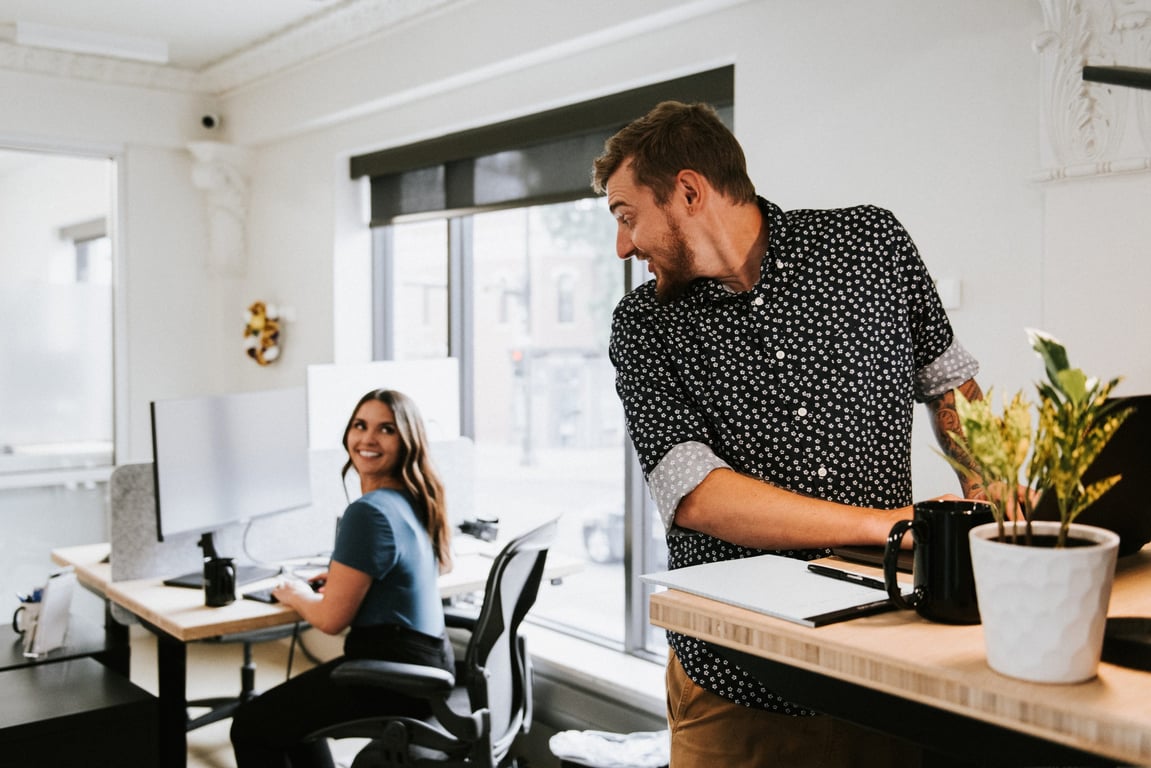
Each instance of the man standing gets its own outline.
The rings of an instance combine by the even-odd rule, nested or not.
[[[623,298],[614,313],[610,351],[632,441],[667,531],[670,569],[773,552],[804,559],[820,558],[836,545],[882,544],[895,521],[911,517],[910,439],[914,401],[926,402],[944,450],[954,451],[946,432],[958,430],[953,389],[978,398],[977,363],[958,343],[929,276],[908,234],[889,212],[874,207],[786,212],[756,195],[738,142],[709,105],[664,102],[608,140],[594,167],[594,183],[618,223],[617,253],[644,262],[655,277]],[[753,766],[916,765],[919,753],[909,745],[815,713],[789,702],[694,638],[669,632],[668,697],[674,768]]]

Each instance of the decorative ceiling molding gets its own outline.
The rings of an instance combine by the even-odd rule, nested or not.
[[[1127,87],[1083,81],[1082,72],[1084,65],[1151,67],[1151,0],[1039,0],[1043,12],[1045,28],[1033,45],[1041,60],[1041,122],[1044,169],[1035,176],[1041,181],[1151,170],[1151,92]]]
[[[40,48],[20,46],[10,42],[0,41],[0,69],[14,70],[26,73],[113,84],[169,90],[194,92],[198,90],[196,73],[174,67],[80,53],[72,53]]]
[[[0,69],[5,69],[102,83],[217,95],[240,88],[414,19],[466,0],[348,0],[198,71],[88,54],[72,53],[17,45],[0,39]]]
[[[217,94],[226,93],[280,72],[304,61],[310,60],[449,5],[460,0],[353,0],[278,33],[273,37],[205,68],[199,75],[200,89]]]

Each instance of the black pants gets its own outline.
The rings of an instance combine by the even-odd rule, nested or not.
[[[400,627],[399,626],[357,627],[350,631],[345,642],[345,655],[302,673],[260,695],[240,707],[233,718],[231,737],[238,768],[335,768],[326,740],[305,741],[306,737],[320,728],[369,716],[400,715],[421,718],[430,714],[427,702],[379,689],[349,687],[330,682],[331,671],[347,659],[371,658],[438,667],[455,673],[451,646],[446,637],[435,638]]]

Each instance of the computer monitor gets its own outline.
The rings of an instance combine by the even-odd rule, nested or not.
[[[257,517],[303,508],[311,503],[306,390],[295,388],[152,401],[151,410],[158,540],[186,533],[206,534],[209,545],[212,533],[234,524],[243,523]]]

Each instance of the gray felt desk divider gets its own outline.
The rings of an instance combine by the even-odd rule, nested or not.
[[[239,563],[276,563],[286,559],[312,556],[331,550],[337,520],[349,501],[360,496],[356,474],[349,471],[346,496],[339,475],[348,455],[341,449],[311,451],[312,506],[298,510],[255,519],[249,524],[232,525],[215,533],[215,546],[221,556],[232,557]],[[110,477],[110,509],[111,579],[117,581],[156,577],[172,577],[202,569],[202,554],[198,544],[200,533],[171,535],[158,542],[153,465],[149,463],[119,465]],[[453,527],[474,515],[474,445],[468,437],[429,443],[430,454],[443,480]],[[112,615],[123,624],[135,623],[135,616],[113,604]]]

